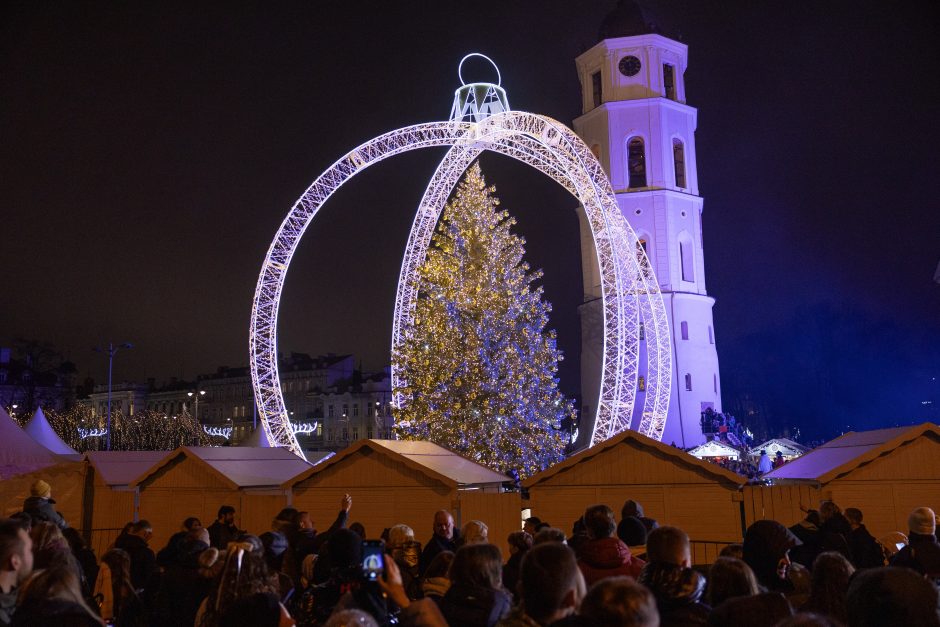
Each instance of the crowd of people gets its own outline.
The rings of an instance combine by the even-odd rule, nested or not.
[[[0,625],[16,627],[159,626],[207,627],[368,626],[400,625],[427,627],[582,627],[712,625],[731,626],[940,626],[938,599],[940,560],[936,514],[926,506],[912,510],[904,541],[881,543],[866,530],[861,511],[824,501],[790,529],[772,519],[753,522],[740,544],[728,545],[710,567],[694,565],[690,537],[679,527],[657,524],[635,500],[626,501],[618,515],[604,503],[587,507],[568,534],[534,517],[508,536],[509,555],[490,542],[488,525],[475,519],[456,529],[452,513],[440,510],[428,521],[430,537],[422,544],[411,527],[401,523],[381,531],[382,542],[369,540],[363,525],[349,522],[353,499],[344,495],[331,526],[320,532],[308,513],[288,507],[275,514],[269,529],[256,536],[236,527],[236,509],[224,505],[207,528],[198,517],[189,517],[158,552],[150,544],[154,529],[145,519],[128,524],[100,559],[55,510],[48,483],[37,482],[23,512],[0,521]]]
[[[733,414],[717,412],[710,407],[701,413],[700,424],[703,434],[711,439],[717,439],[737,447],[749,448],[753,443],[753,435]]]

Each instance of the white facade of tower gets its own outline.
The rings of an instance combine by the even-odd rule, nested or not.
[[[705,441],[700,425],[700,414],[707,406],[721,411],[720,381],[712,311],[715,300],[707,295],[704,274],[702,222],[703,199],[698,195],[695,142],[697,111],[685,103],[684,73],[687,62],[687,46],[655,33],[603,40],[576,59],[582,89],[583,114],[573,122],[576,131],[592,149],[609,175],[620,209],[644,245],[664,296],[673,340],[673,378],[669,413],[662,442],[688,448]],[[590,421],[595,412],[600,381],[601,321],[600,285],[596,253],[584,213],[580,210],[584,302],[580,308],[582,333],[582,418],[578,446],[585,447],[590,440]],[[641,340],[640,376],[633,425],[636,429],[644,399],[646,344]]]

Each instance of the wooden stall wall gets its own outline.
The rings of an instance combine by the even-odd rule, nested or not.
[[[52,489],[52,499],[56,501],[55,508],[71,526],[83,531],[83,514],[85,491],[85,480],[86,466],[82,461],[60,463],[34,472],[13,476],[0,481],[0,514],[5,516],[21,511],[26,498],[30,496],[30,487],[36,481],[41,479],[49,483]]]
[[[93,466],[89,464],[88,469],[90,481],[85,482],[91,484],[91,494],[85,497],[87,506],[85,518],[89,526],[87,535],[91,547],[99,557],[104,553],[117,537],[125,524],[134,520],[135,489],[129,488],[115,489],[105,483]]]
[[[747,485],[742,488],[743,502],[746,526],[750,526],[754,521],[767,519],[775,520],[789,527],[797,523],[806,516],[799,507],[817,509],[821,499],[825,498],[819,488],[809,484],[767,486]]]
[[[487,524],[489,541],[499,547],[503,554],[504,562],[509,556],[509,546],[507,540],[509,533],[521,530],[522,526],[521,512],[522,504],[521,497],[518,492],[502,493],[486,493],[480,490],[459,490],[458,495],[459,508],[455,515],[461,526],[471,520],[480,520]]]
[[[310,512],[317,529],[323,531],[336,519],[344,493],[348,493],[354,498],[349,521],[363,523],[369,538],[379,538],[383,529],[399,523],[407,524],[414,530],[417,540],[424,544],[433,533],[433,514],[440,509],[454,511],[457,505],[456,488],[446,485],[407,465],[366,447],[350,456],[325,468],[293,486],[293,506],[299,510]]]
[[[279,489],[245,489],[241,492],[239,504],[232,504],[240,511],[240,528],[256,535],[272,530],[272,522],[275,517],[288,503],[288,497],[285,490]],[[204,520],[205,525],[211,524]]]

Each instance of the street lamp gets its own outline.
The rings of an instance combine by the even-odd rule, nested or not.
[[[107,349],[96,347],[91,350],[100,353],[107,353],[109,360],[108,383],[108,395],[106,433],[106,450],[110,451],[111,447],[111,410],[112,388],[112,380],[113,362],[115,354],[122,348],[129,349],[134,348],[132,344],[126,342],[116,347],[113,343],[109,342]]]
[[[194,402],[195,417],[198,423],[199,421],[199,416],[198,409],[199,401],[200,397],[205,395],[207,393],[203,390],[200,390],[196,393],[191,391],[187,392],[187,396],[191,398],[195,397]]]

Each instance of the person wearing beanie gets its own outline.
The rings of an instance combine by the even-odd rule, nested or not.
[[[55,502],[51,497],[51,485],[44,480],[40,479],[33,483],[30,489],[30,495],[24,502],[23,511],[31,516],[34,521],[44,521],[56,524],[60,529],[64,529],[69,526],[61,514],[57,512],[54,506]]]
[[[644,509],[640,503],[632,499],[628,499],[624,504],[621,511],[621,520],[625,519],[629,517],[635,517],[641,521],[646,528],[647,534],[660,525],[656,520],[645,516]]]
[[[757,578],[759,583],[770,591],[782,593],[793,606],[798,607],[809,600],[810,580],[808,571],[798,564],[792,563],[789,556],[790,549],[801,545],[801,541],[789,530],[777,521],[769,520],[760,520],[753,523],[746,531],[743,544],[743,560],[750,566]]]
[[[648,533],[647,528],[639,518],[635,516],[627,516],[618,524],[617,531],[617,537],[629,547],[641,547],[646,545]]]
[[[907,545],[896,554],[890,561],[890,566],[910,568],[921,574],[931,578],[940,578],[940,547],[936,535],[936,517],[934,511],[927,507],[921,507],[913,510],[908,519],[909,532]]]

